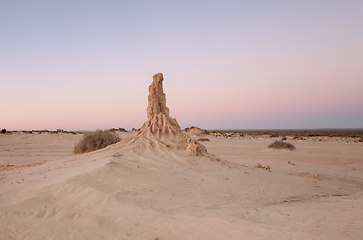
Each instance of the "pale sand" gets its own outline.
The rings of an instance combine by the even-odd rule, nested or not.
[[[0,135],[0,165],[12,164],[19,165],[47,161],[43,164],[0,172],[0,239],[155,239],[226,239],[363,239],[363,143],[303,141],[289,141],[296,147],[297,151],[271,150],[266,148],[273,140],[269,138],[230,138],[207,136],[211,141],[202,143],[217,159],[209,159],[205,157],[190,156],[184,152],[168,148],[152,139],[141,139],[134,143],[126,140],[96,152],[74,156],[72,152],[74,144],[80,139],[80,135],[64,134],[28,134],[19,133],[12,135]],[[253,167],[256,163],[271,167],[271,172]],[[133,137],[136,133],[119,133],[122,138]],[[319,180],[313,177],[314,173],[319,173]],[[190,134],[194,140],[200,137]]]

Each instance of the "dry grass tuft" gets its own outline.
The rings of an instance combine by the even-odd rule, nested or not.
[[[274,141],[276,142],[272,143],[268,146],[268,148],[279,149],[279,150],[282,149],[287,149],[292,151],[296,149],[292,144],[281,141]]]
[[[118,142],[121,140],[115,132],[98,130],[96,132],[92,133],[88,133],[84,134],[82,139],[75,145],[74,150],[74,154],[80,154],[89,152],[93,151],[107,147],[107,146]]]
[[[200,138],[196,141],[210,141],[210,139],[206,138]]]

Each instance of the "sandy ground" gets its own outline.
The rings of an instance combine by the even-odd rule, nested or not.
[[[95,152],[81,155],[72,155],[73,146],[82,135],[64,134],[30,134],[18,133],[11,135],[0,135],[0,165],[15,165],[10,167],[2,167],[0,171],[0,239],[155,239],[237,239],[363,239],[363,143],[342,141],[318,141],[312,137],[306,140],[289,141],[296,147],[295,151],[266,149],[273,139],[266,137],[231,138],[208,136],[210,142],[202,142],[217,160],[188,155],[177,150],[168,148],[149,139],[133,144],[131,138],[135,133],[120,133],[124,141]],[[271,172],[253,167],[258,163],[271,167]],[[318,180],[312,174],[319,174]],[[194,134],[189,137],[199,139]]]

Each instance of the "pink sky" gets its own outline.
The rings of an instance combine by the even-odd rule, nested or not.
[[[171,116],[176,118],[183,128],[193,125],[209,129],[363,128],[363,20],[363,3],[359,1],[303,1],[299,3],[282,1],[269,2],[249,1],[185,1],[178,3],[155,1],[152,5],[147,2],[120,3],[111,1],[108,5],[94,1],[80,2],[66,1],[51,3],[44,1],[19,3],[13,2],[0,3],[0,29],[3,35],[0,50],[1,115],[0,128],[11,130],[51,129],[90,130],[122,127],[128,129],[141,127],[146,118],[148,87],[155,73],[162,72],[165,78],[164,87]]]

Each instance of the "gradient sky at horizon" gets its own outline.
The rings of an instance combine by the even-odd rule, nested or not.
[[[91,130],[123,127],[127,129],[138,128],[147,120],[146,112],[148,89],[153,74],[161,72],[165,75],[164,87],[171,116],[177,119],[182,128],[196,126],[207,129],[292,129],[315,128],[363,128],[363,1],[212,1],[60,1],[0,1],[0,103],[1,110],[0,127],[9,130],[21,130],[42,129]]]

